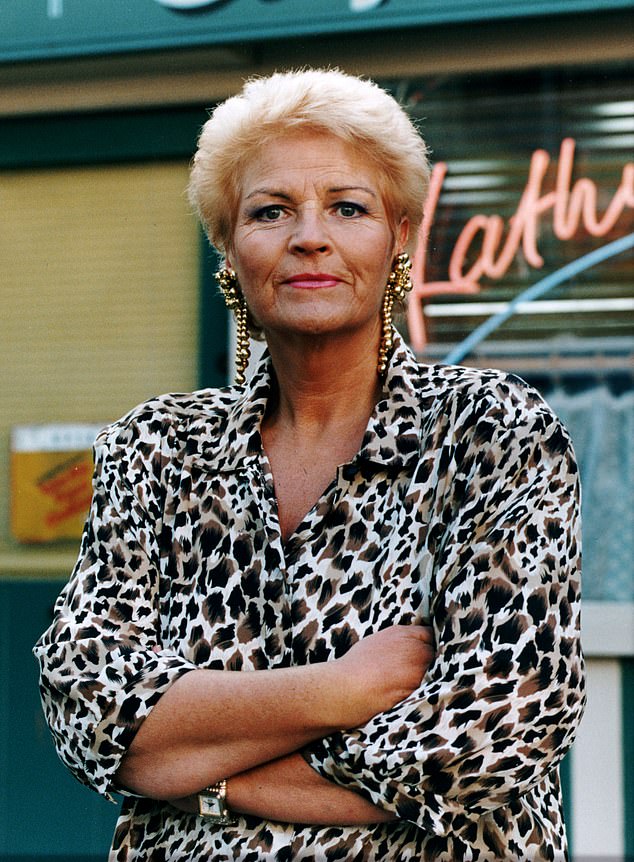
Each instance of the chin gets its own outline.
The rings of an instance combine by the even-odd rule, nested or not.
[[[290,320],[279,320],[267,322],[264,326],[265,332],[278,333],[281,335],[298,335],[315,336],[342,333],[349,328],[337,321],[330,319],[320,319],[313,316],[305,319],[297,318]]]

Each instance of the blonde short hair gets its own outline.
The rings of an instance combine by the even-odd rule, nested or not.
[[[219,104],[203,127],[191,169],[189,196],[212,243],[223,254],[229,247],[236,221],[241,187],[241,171],[251,155],[259,148],[284,132],[300,130],[323,131],[355,146],[374,162],[382,176],[384,200],[394,230],[404,216],[410,221],[409,249],[415,248],[418,228],[422,219],[430,172],[426,146],[407,114],[391,95],[372,82],[334,70],[309,69],[275,74],[247,81],[241,93]]]

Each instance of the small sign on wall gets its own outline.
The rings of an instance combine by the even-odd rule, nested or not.
[[[80,538],[91,499],[92,488],[91,483],[93,468],[92,445],[102,426],[85,424],[15,426],[11,434],[11,528],[14,538],[24,543],[37,543]]]

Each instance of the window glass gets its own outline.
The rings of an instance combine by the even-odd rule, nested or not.
[[[425,305],[424,325],[429,348],[460,342],[488,317],[545,276],[634,230],[633,193],[634,109],[632,73],[624,68],[542,69],[510,73],[452,75],[389,81],[388,86],[416,119],[425,138],[429,140],[438,178],[440,162],[447,165],[431,230],[424,274],[418,271],[417,278],[428,284],[451,281],[456,288],[455,270],[467,275],[474,266],[478,292],[435,293],[431,287],[413,305]],[[625,251],[576,275],[551,290],[534,307],[524,307],[489,336],[496,340],[540,340],[564,337],[605,338],[634,336],[634,258]],[[529,179],[534,202],[523,215],[517,213]],[[486,269],[479,274],[488,243],[490,261],[499,267],[493,278]],[[573,216],[571,201],[576,195],[584,200],[577,217]],[[511,220],[524,222],[517,236],[509,236]],[[410,325],[410,336],[420,350],[423,344]],[[499,241],[493,237],[496,228],[503,229]],[[454,278],[449,277],[453,254]]]

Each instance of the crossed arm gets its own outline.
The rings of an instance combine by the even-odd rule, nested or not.
[[[167,800],[184,810],[197,811],[195,793],[222,778],[228,778],[228,802],[233,811],[289,822],[348,824],[376,822],[394,819],[392,814],[377,807],[363,797],[319,776],[304,760],[299,751],[304,745],[338,730],[353,728],[404,699],[418,686],[434,656],[430,629],[420,626],[393,626],[357,642],[343,658],[320,664],[268,671],[244,672],[194,670],[181,677],[166,692],[142,724],[117,772],[118,784],[141,795]]]

